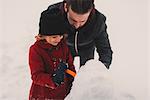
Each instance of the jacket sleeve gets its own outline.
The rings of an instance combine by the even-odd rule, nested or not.
[[[49,74],[45,73],[44,68],[44,64],[41,57],[34,46],[31,46],[29,52],[29,64],[31,73],[31,77],[33,81],[33,83],[41,86],[47,86],[45,87],[55,88],[55,85],[51,78]]]
[[[112,52],[111,48],[107,32],[107,26],[105,22],[106,18],[107,17],[103,16],[102,22],[99,29],[98,30],[95,40],[95,42],[98,54],[99,54],[99,59],[106,67],[107,68],[109,69],[109,67],[112,61],[112,56],[113,50]]]

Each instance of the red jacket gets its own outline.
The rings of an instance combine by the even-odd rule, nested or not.
[[[52,76],[55,70],[57,70],[57,66],[61,60],[66,61],[68,64],[68,68],[73,71],[75,72],[75,69],[73,63],[73,59],[70,53],[65,41],[63,40],[56,46],[55,47],[49,44],[44,40],[40,40],[42,41],[37,41],[30,47],[29,56],[29,63],[31,72],[32,84],[30,91],[29,100],[33,100],[38,98],[38,100],[52,99],[56,99],[63,100],[68,93],[71,88],[72,83],[73,79],[71,76],[66,75],[64,84],[61,85],[57,87],[56,86],[52,79]],[[53,88],[55,89],[52,89]]]

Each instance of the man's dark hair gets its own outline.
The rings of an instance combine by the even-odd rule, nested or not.
[[[67,4],[67,8],[71,7],[71,9],[75,12],[79,14],[84,14],[88,12],[90,10],[94,8],[94,0],[64,0],[65,1],[63,2]]]

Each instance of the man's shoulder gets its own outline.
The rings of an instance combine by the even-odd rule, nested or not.
[[[46,10],[42,11],[41,16],[44,15],[48,15],[50,16],[53,15],[51,16],[61,14],[63,10],[62,8],[63,4],[62,2],[58,2],[60,3],[56,3],[49,6]]]
[[[41,12],[41,16],[49,15],[50,16],[54,16],[62,13],[62,4],[63,6],[62,2],[61,2],[54,4],[50,5],[47,9]]]
[[[58,2],[60,3],[56,3],[48,6],[50,7],[47,8],[47,10],[52,11],[56,9],[59,10],[57,9],[61,10],[61,6],[63,5],[63,2]]]
[[[96,9],[95,10],[95,15],[98,21],[99,20],[104,20],[105,21],[106,20],[106,16],[102,13]]]

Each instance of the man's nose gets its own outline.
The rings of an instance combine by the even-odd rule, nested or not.
[[[74,26],[76,29],[80,27],[82,25],[79,23],[75,23]]]

